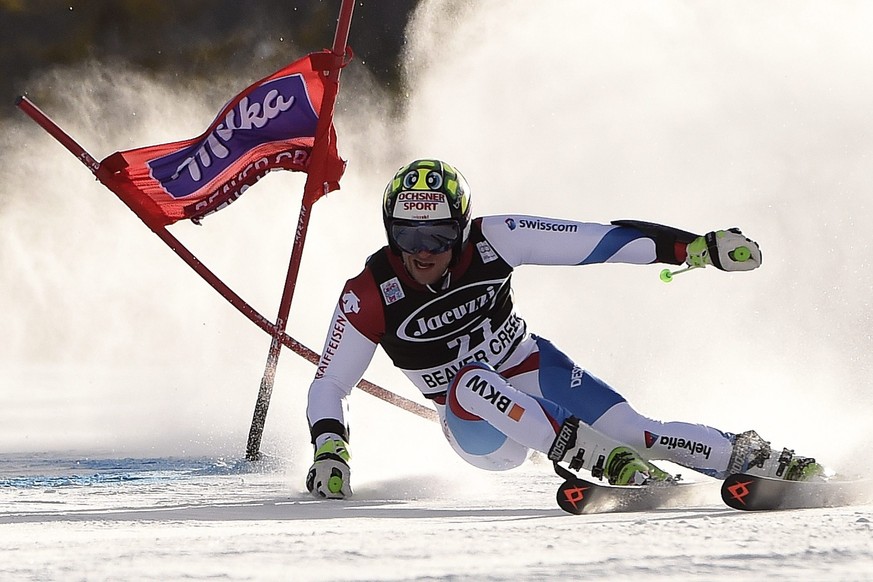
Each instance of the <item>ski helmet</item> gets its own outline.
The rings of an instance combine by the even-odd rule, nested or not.
[[[414,161],[398,170],[385,189],[383,200],[383,220],[390,248],[395,253],[407,252],[412,254],[422,250],[438,253],[453,250],[453,262],[457,260],[467,241],[470,229],[471,203],[470,188],[462,174],[449,164],[436,159],[421,159]]]

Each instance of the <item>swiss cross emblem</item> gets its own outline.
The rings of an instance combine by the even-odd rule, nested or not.
[[[342,307],[343,312],[347,314],[350,313],[358,313],[360,310],[360,301],[353,291],[349,290],[343,295],[341,299]]]

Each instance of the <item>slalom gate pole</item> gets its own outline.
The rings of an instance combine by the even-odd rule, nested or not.
[[[153,228],[146,220],[142,221],[187,264],[235,308],[261,329],[272,336],[277,336],[276,326],[253,308],[201,262],[173,235],[165,227]],[[107,171],[79,144],[26,97],[21,96],[16,99],[16,105],[62,145],[93,173],[100,182],[106,185]],[[396,394],[369,381],[362,379],[357,385],[361,390],[390,404],[430,421],[437,421],[435,410]],[[284,332],[278,333],[281,343],[310,362],[317,365],[320,359],[318,354]],[[142,220],[136,210],[130,209]]]
[[[246,460],[253,461],[260,457],[260,445],[273,388],[278,360],[282,345],[281,337],[285,330],[295,289],[312,207],[318,195],[311,195],[317,189],[324,191],[325,185],[321,170],[327,155],[335,101],[339,85],[340,67],[329,69],[316,129],[316,135],[309,163],[309,167],[289,264],[276,322],[276,328],[272,338],[255,406],[246,449]],[[342,0],[332,50],[333,56],[339,61],[346,53],[354,0]]]

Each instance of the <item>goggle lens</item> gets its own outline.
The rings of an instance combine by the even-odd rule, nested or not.
[[[460,230],[458,224],[453,222],[425,222],[421,223],[411,222],[394,222],[391,227],[391,236],[394,243],[404,252],[411,254],[424,251],[434,254],[442,253],[451,249],[460,237]]]

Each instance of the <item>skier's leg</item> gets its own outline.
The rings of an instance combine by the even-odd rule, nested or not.
[[[730,473],[744,471],[790,479],[810,479],[822,474],[824,470],[814,459],[795,455],[789,450],[771,449],[769,444],[752,431],[736,435],[704,425],[684,422],[660,422],[638,414],[624,398],[604,382],[576,365],[570,359],[547,340],[535,336],[537,365],[521,366],[519,376],[510,376],[511,382],[523,391],[538,394],[564,408],[598,432],[631,447],[645,458],[667,460],[717,478],[723,478]]]
[[[470,414],[454,410],[447,405],[439,408],[444,435],[455,452],[468,463],[478,468],[493,471],[509,470],[520,466],[526,459],[531,450],[512,440],[483,420]]]
[[[824,473],[824,468],[812,458],[799,456],[787,449],[774,449],[753,430],[738,434],[726,433],[706,425],[681,422],[663,422],[650,419],[637,413],[627,402],[614,405],[592,424],[594,428],[632,446],[648,459],[659,459],[668,460],[722,480],[732,473],[746,472],[792,480],[806,480],[818,477]]]
[[[733,436],[703,425],[680,422],[659,422],[638,414],[619,393],[594,375],[578,366],[567,356],[546,339],[536,336],[538,365],[532,375],[531,366],[525,367],[526,372],[511,378],[512,383],[525,391],[538,394],[571,412],[573,416],[605,435],[632,448],[645,458],[668,460],[712,476],[723,476],[730,460]]]
[[[724,478],[733,449],[733,436],[706,425],[681,422],[662,422],[648,418],[638,413],[625,401],[613,406],[593,422],[592,427],[634,448],[648,459],[658,459],[667,460],[714,477]]]
[[[548,400],[565,409],[586,424],[590,425],[605,412],[617,403],[625,402],[625,398],[592,374],[578,366],[565,354],[544,338],[533,336],[537,347],[525,363],[503,372],[512,384],[521,391]]]
[[[547,452],[552,443],[561,424],[570,414],[554,404],[516,390],[501,376],[487,365],[476,364],[460,369],[447,393],[445,408],[443,412],[446,435],[457,454],[475,466],[491,470],[500,470],[512,468],[521,464],[531,449]]]
[[[491,367],[483,364],[473,364],[461,369],[448,390],[446,419],[452,437],[463,451],[462,456],[477,466],[494,462],[494,457],[504,453],[504,448],[510,443],[548,453],[551,460],[568,462],[573,469],[587,469],[600,478],[602,474],[613,484],[627,484],[670,479],[668,475],[623,444],[600,433],[572,416],[569,411],[551,401],[519,391]],[[467,457],[471,452],[479,455],[474,462]],[[498,458],[502,466],[507,460]]]

